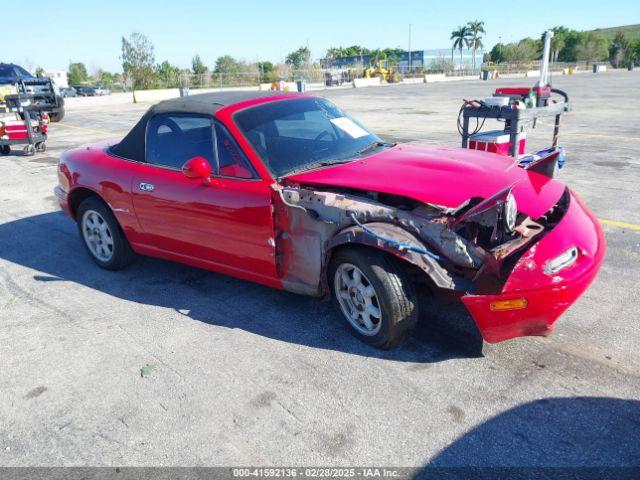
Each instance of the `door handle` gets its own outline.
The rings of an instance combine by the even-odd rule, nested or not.
[[[153,184],[142,182],[139,185],[139,189],[143,191],[150,192],[152,192],[154,189],[155,188]]]

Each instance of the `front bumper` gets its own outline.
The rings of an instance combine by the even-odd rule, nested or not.
[[[483,337],[487,342],[494,343],[521,336],[548,335],[553,331],[557,319],[569,308],[594,280],[603,262],[606,249],[606,241],[601,225],[575,194],[571,192],[569,208],[558,225],[520,258],[508,279],[501,293],[496,295],[465,295],[461,299],[474,319]],[[577,247],[578,257],[574,263],[553,275],[548,275],[544,270],[546,263],[571,247]],[[493,310],[491,305],[501,300],[526,300],[526,306],[517,309],[503,310]]]

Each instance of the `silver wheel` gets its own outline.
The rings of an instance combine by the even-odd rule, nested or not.
[[[362,271],[354,265],[349,263],[342,263],[336,270],[334,277],[334,292],[342,312],[351,325],[360,333],[366,336],[374,336],[380,331],[382,324],[382,315],[378,297],[372,284]]]
[[[102,216],[97,212],[93,210],[87,210],[82,217],[82,233],[87,246],[94,257],[102,262],[109,262],[113,256],[114,252],[114,240],[108,225]]]

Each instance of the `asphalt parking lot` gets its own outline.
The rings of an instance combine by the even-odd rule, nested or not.
[[[640,311],[640,111],[637,106],[640,71],[555,78],[554,86],[569,92],[575,109],[564,120],[561,142],[567,149],[567,165],[560,176],[605,223],[609,251],[597,281],[561,319],[552,337],[519,339],[496,345],[484,358],[473,354],[473,329],[463,309],[437,305],[406,346],[386,353],[367,347],[350,336],[330,304],[176,264],[145,258],[123,272],[100,271],[83,251],[74,224],[59,211],[53,194],[58,154],[83,143],[124,134],[148,106],[91,98],[71,99],[64,122],[51,125],[48,151],[29,158],[16,153],[0,160],[0,466],[53,465],[227,465],[548,466],[640,466]],[[530,84],[531,79],[488,82],[477,81],[340,90],[321,92],[385,138],[434,144],[460,144],[455,121],[462,98],[483,98],[499,85]],[[551,135],[550,125],[540,125],[530,142],[543,147]]]

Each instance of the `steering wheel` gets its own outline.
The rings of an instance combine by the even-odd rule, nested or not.
[[[329,150],[330,146],[323,146],[320,148],[318,148],[320,140],[326,136],[330,137],[335,141],[337,140],[337,136],[334,134],[326,130],[324,130],[317,135],[314,139],[312,143],[310,148],[312,157],[315,159],[317,156],[319,154]]]

